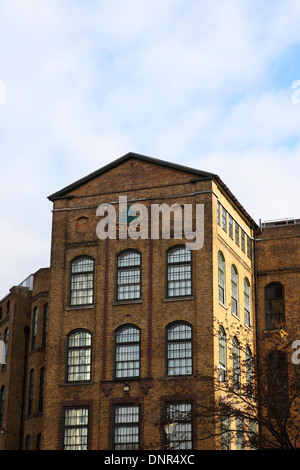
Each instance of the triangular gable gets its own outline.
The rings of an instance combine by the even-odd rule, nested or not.
[[[172,170],[174,175],[176,173],[178,183],[180,183],[180,179],[185,178],[185,182],[195,182],[201,180],[214,180],[228,199],[235,204],[242,217],[255,229],[258,228],[256,223],[247,212],[220,178],[217,174],[203,171],[197,169],[147,156],[131,152],[130,152],[84,177],[49,196],[48,199],[53,202],[56,200],[72,197],[72,192],[79,190],[84,185],[116,169],[123,165],[125,170],[126,165],[130,160],[148,164],[148,171],[149,169],[149,165],[155,165],[160,167],[160,169],[165,169],[165,173]],[[147,182],[155,180],[149,170],[147,176],[144,175],[144,179],[148,178]],[[120,183],[117,175],[116,184]],[[126,175],[121,175],[126,181]],[[160,171],[161,178],[164,172]],[[137,187],[131,189],[143,189],[138,187]],[[185,177],[188,176],[188,181]]]
[[[131,159],[139,160],[139,161],[161,166],[174,170],[190,174],[195,178],[200,179],[213,179],[216,175],[208,172],[202,171],[188,167],[178,164],[172,163],[151,157],[146,156],[131,152],[117,159],[92,173],[69,185],[53,194],[48,197],[49,200],[52,201],[63,198],[68,197],[68,194],[104,174],[123,164]]]

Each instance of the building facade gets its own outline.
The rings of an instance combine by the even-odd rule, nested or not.
[[[22,313],[1,314],[0,329],[3,338],[8,327],[22,336],[22,341],[9,338],[7,364],[0,374],[0,387],[3,392],[0,405],[0,448],[117,450],[245,449],[252,447],[243,437],[242,425],[248,427],[249,423],[235,423],[234,437],[229,438],[232,421],[212,413],[216,400],[227,401],[221,385],[230,383],[235,393],[254,386],[248,365],[258,354],[257,344],[258,332],[264,329],[261,323],[264,313],[260,296],[269,254],[261,251],[267,238],[236,198],[217,175],[135,154],[130,153],[48,197],[53,204],[52,240],[50,268],[43,269],[34,275],[33,291],[28,287],[13,288],[9,296],[2,301],[2,310],[7,309],[8,300],[15,306],[17,295],[21,298]],[[9,411],[13,403],[22,410],[13,433],[10,424]],[[23,386],[12,394],[13,374],[24,374]],[[295,263],[294,274],[299,281],[299,265]],[[21,326],[13,324],[17,317]]]
[[[265,377],[265,382],[260,384],[261,407],[266,426],[262,426],[261,437],[266,446],[274,446],[273,440],[266,428],[270,428],[273,434],[277,433],[284,446],[288,449],[299,448],[299,433],[300,425],[298,404],[300,387],[298,366],[299,362],[297,351],[300,333],[300,219],[284,219],[264,223],[255,239],[257,258],[256,280],[257,298],[257,311],[258,325],[256,334],[258,366],[258,373]]]

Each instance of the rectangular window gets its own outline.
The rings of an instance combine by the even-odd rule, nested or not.
[[[218,200],[217,205],[217,222],[219,226],[220,224],[220,204]]]
[[[89,305],[93,305],[93,296],[94,274],[94,261],[90,258],[86,257],[82,257],[74,260],[71,264],[70,296],[70,306]]]
[[[164,427],[165,430],[166,444],[167,449],[173,450],[192,449],[192,407],[190,403],[168,403],[166,409],[166,424]]]
[[[41,412],[43,411],[44,393],[44,389],[45,373],[45,367],[42,367],[40,370],[40,379],[39,398],[39,402],[38,411]]]
[[[141,256],[138,252],[132,251],[127,251],[127,252],[120,254],[117,259],[117,300],[126,300],[141,299]]]
[[[34,381],[34,371],[35,370],[31,369],[29,376],[28,396],[28,415],[32,413],[33,411],[33,399]]]
[[[181,247],[173,249],[167,253],[167,297],[187,296],[192,295],[192,255],[191,251]]]
[[[47,324],[48,308],[48,304],[46,304],[44,305],[43,318],[43,322],[42,339],[42,347],[45,347],[46,345],[47,326]]]
[[[239,236],[240,229],[238,224],[239,223],[235,222],[235,242],[238,246],[240,245]]]
[[[140,332],[137,328],[128,326],[120,329],[116,332],[115,339],[115,374],[116,378],[120,378],[139,377],[140,373]]]
[[[224,231],[227,231],[227,213],[226,209],[222,207],[222,227]]]
[[[133,405],[119,405],[115,407],[114,414],[114,450],[139,450],[139,406]]]
[[[239,450],[244,450],[244,425],[243,420],[239,417],[237,417],[236,420],[236,449]]]
[[[245,233],[242,229],[241,232],[241,247],[242,251],[246,252],[245,251]]]
[[[251,260],[252,258],[252,243],[250,237],[247,236],[247,255]]]
[[[38,313],[38,310],[36,306],[33,310],[32,325],[32,333],[31,348],[33,351],[36,347],[37,333]]]
[[[64,433],[63,450],[87,450],[88,446],[88,429],[89,411],[88,407],[79,407],[77,408],[65,408],[64,413]]]
[[[83,330],[75,332],[68,337],[67,367],[67,382],[84,381],[89,381],[91,377],[91,339],[92,341],[91,335],[89,332]]]
[[[225,408],[222,412],[221,421],[221,446],[222,450],[229,450],[231,449],[231,445],[230,424],[230,419],[228,411]]]
[[[267,329],[277,329],[281,327],[285,321],[284,291],[282,285],[278,283],[274,283],[265,287],[265,304],[266,326]]]
[[[192,374],[192,330],[190,326],[184,323],[179,323],[168,327],[167,333],[167,375],[188,375]]]
[[[229,235],[233,240],[233,219],[231,215],[229,215]]]

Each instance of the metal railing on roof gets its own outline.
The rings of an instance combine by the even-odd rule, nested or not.
[[[280,226],[284,226],[291,225],[300,224],[300,219],[288,218],[284,218],[286,219],[282,219],[268,220],[262,223],[261,226],[263,228]]]
[[[18,285],[21,287],[25,287],[30,289],[28,290],[33,290],[33,287],[34,275],[32,274],[30,275],[23,281]]]

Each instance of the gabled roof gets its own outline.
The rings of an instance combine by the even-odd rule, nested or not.
[[[132,152],[130,152],[82,178],[49,196],[48,199],[53,202],[55,200],[67,198],[69,193],[74,190],[105,173],[132,158],[170,168],[189,173],[194,176],[190,181],[193,182],[200,180],[214,180],[227,195],[237,206],[245,218],[254,228],[258,227],[256,223],[245,210],[229,189],[222,181],[217,174],[207,172],[193,168],[155,158]]]
[[[151,157],[131,152],[130,152],[119,158],[90,174],[71,184],[49,196],[48,198],[51,202],[59,198],[62,198],[75,189],[76,189],[92,180],[109,171],[121,164],[132,158],[167,167],[199,175],[200,178],[211,179],[215,176],[214,174],[202,171],[188,167],[178,164],[172,163]]]

